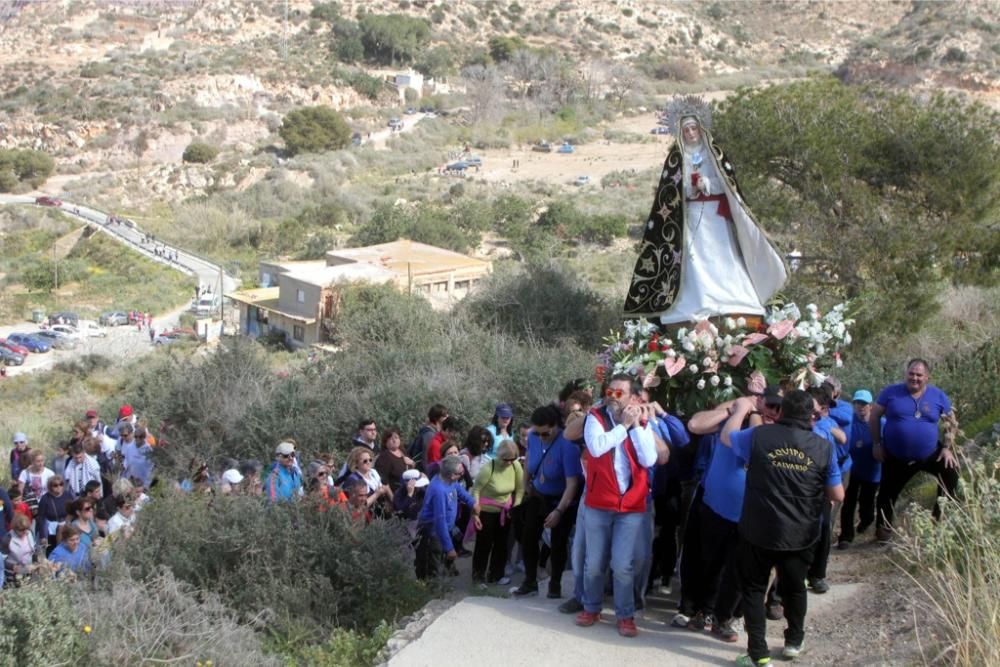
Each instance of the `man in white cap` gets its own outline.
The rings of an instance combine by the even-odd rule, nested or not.
[[[265,494],[271,502],[285,502],[294,500],[303,494],[301,473],[299,471],[295,461],[296,454],[294,442],[287,440],[280,442],[275,451],[276,461],[265,483]]]
[[[860,389],[853,394],[853,402],[854,415],[850,426],[848,443],[852,462],[852,468],[840,516],[841,531],[838,541],[838,549],[848,549],[854,540],[856,533],[863,533],[874,523],[876,515],[875,510],[876,496],[881,478],[881,463],[873,458],[873,441],[869,425],[869,421],[873,399],[871,392],[865,389]],[[855,524],[855,510],[859,510],[858,524]]]
[[[222,473],[222,477],[221,492],[224,494],[232,494],[240,492],[240,485],[245,477],[235,468],[231,468]]]

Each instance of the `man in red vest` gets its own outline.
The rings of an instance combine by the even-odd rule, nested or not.
[[[637,631],[634,621],[635,599],[633,591],[635,544],[642,526],[649,492],[648,468],[656,463],[657,455],[653,431],[644,418],[643,407],[631,404],[634,397],[641,393],[641,384],[627,374],[616,374],[610,379],[602,407],[592,409],[585,422],[584,431],[588,459],[586,471],[586,517],[583,527],[586,540],[586,561],[584,571],[584,610],[575,617],[577,625],[590,626],[599,621],[603,598],[605,576],[609,563],[613,572],[615,610],[619,634],[626,637],[636,637]]]

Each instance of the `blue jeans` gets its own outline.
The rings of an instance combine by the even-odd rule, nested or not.
[[[580,501],[571,552],[571,566],[574,577],[574,588],[573,597],[582,603],[585,596],[584,579],[584,574],[586,550],[586,534],[585,527],[587,514],[589,510],[585,504],[585,494]]]
[[[644,604],[646,589],[652,567],[652,549],[654,526],[653,508],[652,497],[647,500],[647,510],[642,516],[642,524],[635,541],[634,568],[634,594],[637,601],[642,600]]]
[[[635,547],[645,516],[645,512],[625,513],[597,509],[588,507],[586,511],[586,557],[584,586],[586,595],[582,602],[586,611],[593,613],[600,612],[603,601],[605,574],[610,563],[613,575],[615,614],[618,619],[631,618],[635,612],[635,599],[633,590]]]

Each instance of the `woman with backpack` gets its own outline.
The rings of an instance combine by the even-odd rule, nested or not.
[[[473,484],[472,495],[481,508],[480,516],[482,527],[477,534],[473,555],[472,570],[473,580],[485,589],[486,584],[508,585],[511,579],[505,575],[508,536],[510,529],[510,510],[522,501],[524,494],[524,473],[518,458],[517,446],[510,439],[501,442],[496,451],[496,457],[482,465]]]

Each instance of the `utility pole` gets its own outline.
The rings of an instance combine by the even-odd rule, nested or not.
[[[287,63],[288,53],[288,47],[287,43],[288,35],[288,24],[289,4],[288,0],[284,0],[284,11],[283,30],[281,50],[282,52],[282,59]]]
[[[52,250],[53,259],[54,275],[54,291],[58,292],[59,281],[58,276],[58,258],[56,248],[56,243],[53,243]]]

